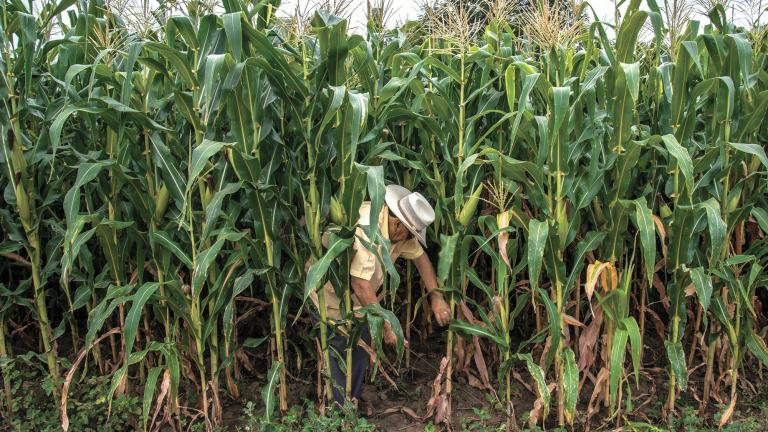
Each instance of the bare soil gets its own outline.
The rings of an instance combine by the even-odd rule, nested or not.
[[[417,421],[402,411],[409,411],[419,416],[424,414],[445,348],[442,332],[437,331],[421,342],[415,337],[411,342],[411,366],[408,370],[402,362],[397,372],[389,365],[385,369],[397,386],[397,389],[380,376],[372,383],[367,381],[363,397],[373,408],[375,414],[367,419],[383,431],[423,431],[427,423]],[[631,387],[634,411],[627,415],[622,412],[622,419],[601,423],[606,416],[605,409],[600,405],[588,423],[591,430],[615,430],[629,420],[658,426],[666,430],[673,430],[662,416],[661,407],[667,396],[667,376],[663,369],[646,368],[641,371],[640,388],[636,388],[632,376]],[[454,376],[451,424],[454,430],[462,430],[462,426],[481,421],[476,410],[481,410],[484,417],[483,425],[496,430],[508,421],[502,404],[487,390],[479,389],[469,383],[464,372]],[[734,416],[736,422],[747,418],[764,426],[763,430],[768,431],[768,419],[764,410],[768,402],[754,402],[768,400],[768,390],[759,371],[747,371],[755,374],[756,379],[745,385]],[[723,407],[714,399],[705,412],[696,412],[691,408],[701,405],[692,395],[703,393],[703,368],[690,365],[691,371],[688,391],[680,397],[675,418],[693,414],[706,418],[705,424],[716,431],[715,414]],[[522,426],[524,417],[533,407],[536,396],[529,388],[536,387],[523,365],[511,372],[517,377],[512,381],[514,416],[517,424]],[[300,376],[290,380],[289,405],[302,404],[307,401],[316,402],[315,371],[307,366]],[[586,430],[588,403],[594,387],[588,378],[583,384],[580,392],[577,417],[573,431]],[[225,424],[232,426],[238,424],[242,410],[242,402],[230,401],[225,410]],[[255,379],[242,385],[243,400],[255,400],[259,398],[263,380]],[[649,355],[648,364],[664,364],[663,350],[651,355],[653,347],[649,346],[647,351]],[[486,355],[492,386],[498,386],[494,374],[497,368],[492,355]],[[548,431],[556,427],[556,416],[551,412],[547,426]],[[724,385],[720,390],[722,395],[721,404],[728,403],[728,390]],[[556,406],[556,397],[553,393],[552,408]],[[761,431],[760,426],[756,429],[743,429],[750,431]],[[676,430],[690,430],[679,426]]]

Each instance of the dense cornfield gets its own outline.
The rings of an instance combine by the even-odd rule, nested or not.
[[[259,401],[269,422],[288,408],[288,386],[297,374],[319,380],[316,393],[330,395],[317,339],[370,324],[378,381],[412,363],[402,341],[432,321],[411,267],[387,261],[386,297],[360,317],[349,313],[336,329],[323,323],[308,332],[309,294],[328,280],[349,300],[349,265],[360,203],[370,200],[374,209],[382,207],[385,184],[395,183],[423,193],[436,208],[428,249],[453,316],[439,347],[445,355],[422,419],[449,426],[455,379],[470,380],[504,403],[510,419],[514,416],[513,374],[529,383],[530,425],[620,425],[635,415],[638,387],[655,383],[664,414],[675,416],[678,397],[694,399],[722,425],[728,423],[741,394],[757,391],[768,358],[766,317],[768,248],[768,157],[768,54],[764,30],[750,31],[730,23],[722,6],[712,8],[707,26],[694,21],[672,41],[656,0],[631,0],[614,28],[594,18],[586,4],[553,40],[526,34],[491,7],[485,29],[473,25],[462,5],[417,29],[388,30],[370,20],[365,36],[348,32],[348,21],[321,11],[302,24],[274,17],[279,1],[224,1],[219,12],[204,14],[190,3],[189,14],[162,18],[162,25],[139,33],[123,25],[119,12],[98,1],[61,0],[33,10],[21,0],[3,1],[0,25],[0,163],[3,194],[0,209],[0,368],[10,368],[17,356],[31,351],[48,376],[47,391],[67,428],[68,395],[86,373],[111,377],[109,398],[130,392],[142,398],[142,427],[175,423],[183,413],[195,412],[211,427],[222,422],[223,401],[240,398],[245,366],[264,379]],[[396,350],[385,348],[378,336],[387,320],[400,336]],[[374,223],[366,228],[371,247],[389,247]],[[12,416],[12,381],[4,374],[4,412]],[[324,232],[332,234],[327,249],[320,240]]]

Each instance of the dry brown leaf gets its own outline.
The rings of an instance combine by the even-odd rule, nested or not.
[[[597,406],[602,398],[600,397],[607,387],[604,384],[607,380],[609,376],[609,370],[603,367],[598,374],[594,384],[594,389],[589,401],[588,405],[587,414],[587,419],[591,418],[592,414],[597,410]]]
[[[448,358],[444,356],[441,360],[439,370],[437,375],[433,381],[432,386],[432,391],[431,396],[427,403],[425,415],[422,417],[425,421],[433,416],[438,405],[440,396],[442,395],[443,383],[448,365]]]
[[[495,325],[500,325],[499,321],[501,316],[502,301],[500,296],[497,295],[492,297],[492,314],[491,318]]]
[[[728,406],[722,415],[719,424],[719,428],[721,428],[728,423],[734,412],[738,395],[734,393]]]
[[[543,400],[540,395],[534,402],[532,409],[531,409],[528,421],[529,428],[534,429],[543,411],[546,407],[544,405]],[[550,394],[556,389],[556,383],[552,383],[547,386],[549,390]]]
[[[437,407],[436,405],[435,422],[437,425],[441,424],[445,421],[446,417],[447,409],[447,399],[445,394],[440,394],[438,400]]]
[[[532,388],[528,381],[525,380],[517,371],[513,371],[512,374],[513,378],[517,381],[531,393],[535,395],[536,391]]]
[[[660,340],[664,340],[666,336],[666,327],[656,312],[649,308],[645,310],[651,317],[653,321],[655,329],[660,338]]]
[[[228,366],[225,370],[225,376],[226,386],[228,391],[233,399],[237,400],[240,396],[239,389],[235,380],[232,375],[232,368]]]
[[[467,343],[465,346],[465,357],[463,367],[464,370],[469,370],[470,364],[472,361],[474,356],[475,350],[475,345],[471,343]],[[473,337],[474,341],[475,337]]]
[[[606,263],[609,265],[605,268],[607,269],[607,274],[604,270],[600,275],[601,287],[604,293],[607,293],[614,290],[618,288],[618,275],[617,271],[615,267],[612,263]],[[610,279],[607,278],[610,277]]]
[[[377,365],[377,368],[382,377],[396,390],[398,390],[397,384],[395,382],[387,373],[382,364],[382,363],[377,361],[376,354],[374,350],[371,346],[367,344],[362,340],[358,340],[358,345],[362,348],[369,354],[370,364],[374,364]],[[397,371],[394,372],[397,374]]]
[[[668,310],[670,306],[670,300],[666,292],[666,288],[660,278],[656,275],[654,275],[653,280],[653,285],[656,289],[660,296],[660,298],[665,309]]]
[[[509,231],[501,231],[505,228],[509,226],[510,218],[510,211],[505,211],[497,215],[497,225],[500,232],[498,236],[499,253],[510,270],[512,268],[508,257],[507,250],[507,246],[509,235]]]
[[[171,378],[169,370],[166,369],[164,372],[163,379],[161,383],[160,391],[157,397],[155,402],[156,406],[150,425],[149,425],[151,430],[151,425],[155,423],[157,417],[163,405],[162,402],[165,398],[169,391]]]
[[[477,370],[484,387],[487,389],[493,389],[490,383],[490,379],[489,374],[485,360],[484,356],[480,347],[480,343],[479,338],[476,337],[472,340],[475,347],[474,351],[473,356]]]
[[[485,390],[486,388],[485,386],[471,371],[467,370],[466,372],[468,383],[469,385],[473,387],[481,390]]]
[[[220,401],[218,387],[214,386],[212,381],[209,381],[208,383],[211,395],[212,407],[213,415],[216,420],[219,421],[221,420],[223,413],[223,408]]]
[[[464,346],[464,339],[458,337],[454,345],[453,353],[455,361],[455,372],[458,373],[462,372],[464,368],[465,351]]]
[[[381,413],[381,415],[387,415],[391,414],[400,413],[405,415],[409,417],[413,420],[419,422],[424,422],[423,418],[417,414],[414,410],[408,407],[404,406],[398,406],[396,407],[388,408]]]
[[[657,231],[661,238],[662,251],[662,255],[665,259],[667,255],[667,247],[665,239],[666,237],[666,231],[664,227],[663,223],[659,217],[655,215],[652,215]]]
[[[596,262],[593,264],[589,264],[587,268],[587,279],[585,287],[585,291],[590,302],[594,292],[594,290],[600,275],[606,267],[611,264],[607,262],[594,261]]]
[[[472,339],[473,348],[472,357],[474,359],[477,370],[486,389],[492,389],[492,388],[486,363],[480,345],[479,337],[475,336]],[[476,321],[471,311],[464,301],[460,303],[460,310],[466,321],[472,324],[481,324]]]
[[[236,359],[240,361],[239,362],[248,372],[253,373],[254,369],[254,366],[250,359],[243,349],[242,347],[236,350],[235,355]]]
[[[540,358],[538,365],[543,369],[546,370],[545,363],[546,365],[547,353],[549,352],[551,345],[552,340],[551,336],[548,336],[545,341],[545,342]]]
[[[602,310],[599,309],[594,312],[594,315],[590,323],[581,334],[578,341],[579,347],[579,357],[578,362],[579,370],[582,371],[590,367],[594,364],[595,358],[594,350],[598,340],[603,320],[603,315]]]
[[[67,413],[68,391],[77,369],[88,353],[92,348],[106,338],[121,331],[120,327],[116,327],[111,329],[96,339],[87,347],[82,348],[67,374],[63,384],[60,402],[61,423],[62,429],[66,432],[69,427],[69,421]]]
[[[578,327],[584,327],[584,324],[579,321],[575,318],[569,315],[563,313],[562,317],[563,321],[567,324],[571,326]]]

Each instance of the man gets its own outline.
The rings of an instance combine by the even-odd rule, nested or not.
[[[422,246],[426,246],[426,228],[435,220],[435,214],[431,205],[421,194],[396,185],[390,185],[386,187],[385,203],[378,219],[379,227],[382,237],[391,241],[390,252],[393,263],[399,257],[412,260],[418,271],[424,286],[427,290],[432,311],[439,325],[444,326],[450,322],[450,309],[442,295],[437,289],[438,284],[434,268]],[[379,302],[379,292],[383,284],[383,267],[377,256],[366,248],[360,238],[368,240],[361,226],[370,224],[370,202],[364,202],[360,208],[358,226],[353,247],[354,251],[350,266],[352,297],[355,310]],[[367,353],[358,345],[353,351],[351,372],[352,376],[351,396],[361,404],[362,387],[369,361]],[[334,401],[343,406],[345,401],[346,370],[342,368],[336,356],[331,355],[331,372]],[[323,286],[328,320],[341,320],[340,311],[344,304],[342,299],[339,299],[330,283]],[[345,337],[337,334],[329,342],[334,349],[343,355],[347,345]],[[396,345],[396,337],[389,322],[385,322],[384,342],[390,345]],[[362,331],[362,339],[369,343],[370,336],[367,328]],[[319,306],[317,294],[313,292],[311,296],[316,308]],[[363,413],[370,414],[368,411],[359,406]]]

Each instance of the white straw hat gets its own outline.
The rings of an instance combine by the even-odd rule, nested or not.
[[[435,219],[435,213],[433,208],[429,203],[424,196],[417,192],[412,192],[405,188],[397,185],[388,185],[386,188],[385,200],[389,209],[406,227],[412,233],[413,233],[422,245],[426,246],[426,229]]]

